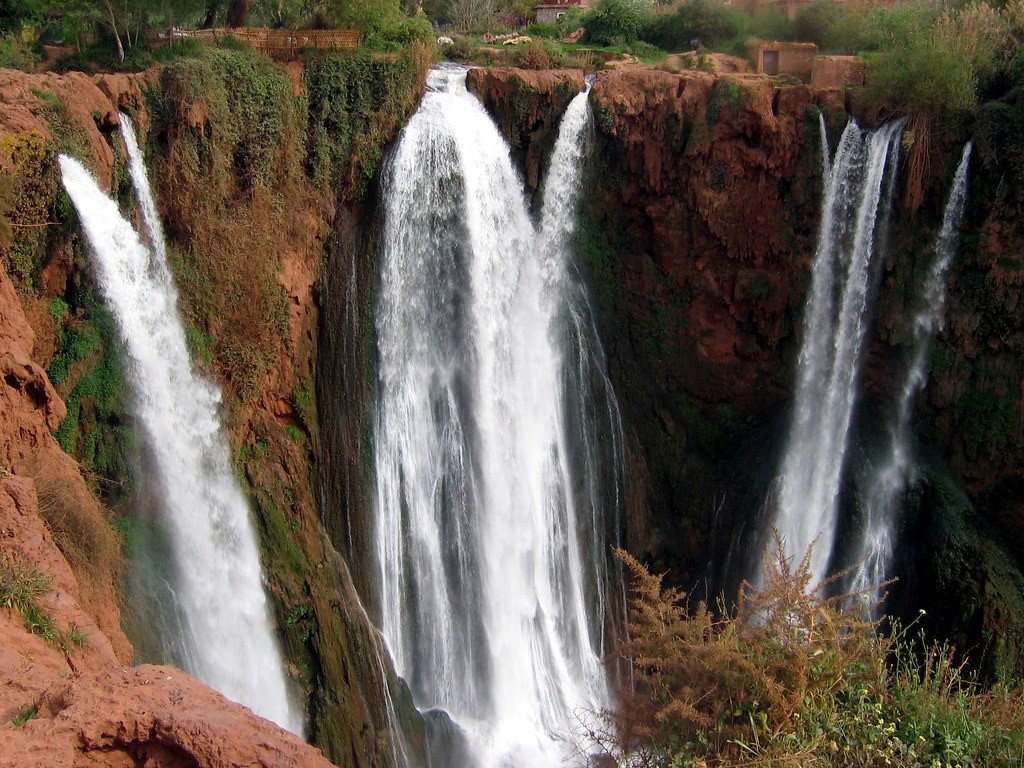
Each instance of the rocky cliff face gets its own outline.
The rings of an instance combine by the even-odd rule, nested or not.
[[[330,766],[318,751],[174,668],[147,666],[128,668],[133,650],[121,630],[116,582],[120,558],[108,515],[85,482],[79,465],[62,451],[51,433],[66,415],[66,409],[42,367],[30,357],[35,338],[10,279],[0,267],[0,368],[3,372],[0,394],[0,625],[0,766],[126,765],[203,766],[283,764],[309,766]]]
[[[778,466],[791,399],[802,312],[814,251],[821,193],[819,112],[825,115],[833,147],[848,117],[842,92],[785,84],[759,75],[660,72],[628,67],[598,74],[590,95],[597,133],[577,240],[601,310],[601,325],[630,437],[629,547],[672,572],[681,585],[734,594],[762,526],[762,506]],[[1019,203],[1008,189],[1007,154],[981,145],[970,228],[951,276],[947,326],[931,359],[931,383],[917,415],[926,460],[908,502],[898,584],[890,605],[896,612],[928,608],[927,627],[979,656],[986,652],[985,670],[994,675],[1020,669],[1024,607],[1021,603],[1020,428],[1021,420],[1018,302]],[[866,354],[862,401],[851,453],[851,477],[869,460],[909,351],[909,322],[964,137],[951,135],[934,142],[923,207],[913,215],[900,209],[893,220],[889,255],[879,274],[873,331]],[[516,141],[515,98],[504,92],[514,82],[508,73],[475,79],[499,124]],[[553,107],[532,120],[556,126],[560,113]],[[853,483],[844,492],[844,504],[857,504]],[[527,81],[528,94],[541,85]]]
[[[288,71],[246,54],[215,51],[207,58],[180,62],[142,77],[26,75],[1,70],[0,161],[11,183],[3,191],[13,236],[0,239],[4,275],[0,300],[28,316],[4,329],[6,398],[24,409],[5,408],[0,425],[4,482],[19,516],[34,521],[32,530],[4,527],[19,553],[26,537],[54,541],[65,559],[28,562],[55,588],[42,596],[45,605],[69,604],[53,615],[62,633],[72,624],[89,638],[83,649],[54,650],[38,680],[4,703],[2,731],[10,731],[15,764],[77,764],[84,759],[150,759],[154,765],[327,764],[319,753],[169,667],[122,671],[134,654],[120,627],[119,606],[138,645],[136,659],[159,660],[161,652],[122,560],[121,530],[126,532],[126,554],[147,534],[148,500],[135,480],[134,443],[115,326],[97,298],[91,267],[56,171],[56,152],[78,155],[129,211],[133,205],[116,109],[129,109],[148,152],[194,358],[224,389],[237,472],[252,499],[272,604],[293,680],[305,699],[311,741],[344,766],[391,765],[401,744],[414,762],[423,760],[421,727],[402,683],[396,679],[332,541],[315,484],[321,452],[316,401],[317,295],[334,215],[364,193],[385,145],[411,110],[422,87],[426,59],[419,50],[387,64],[365,57],[328,57]],[[338,115],[325,108],[348,76],[362,79],[367,100]],[[8,655],[5,680],[21,676],[31,661]],[[33,709],[39,718],[22,727],[18,714]],[[124,574],[125,602],[118,606],[120,574]],[[7,610],[12,627],[21,618]]]
[[[591,98],[598,133],[588,199],[578,234],[582,252],[592,271],[607,325],[610,358],[632,432],[634,469],[643,493],[635,493],[629,545],[637,551],[676,560],[685,584],[702,579],[709,550],[736,537],[736,526],[728,523],[717,541],[714,527],[749,510],[745,495],[763,491],[774,458],[768,450],[754,461],[730,468],[747,440],[768,448],[786,402],[803,296],[813,255],[817,202],[820,192],[818,113],[822,105],[836,105],[832,96],[800,85],[778,87],[769,78],[747,75],[676,74],[627,69],[598,76]]]

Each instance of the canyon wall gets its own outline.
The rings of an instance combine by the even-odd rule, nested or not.
[[[0,609],[5,693],[0,700],[0,744],[12,744],[17,764],[73,762],[73,752],[177,755],[182,764],[219,765],[203,746],[228,734],[275,731],[175,670],[122,666],[161,655],[119,554],[155,533],[144,475],[132,458],[135,444],[115,326],[96,296],[95,277],[55,167],[57,151],[80,156],[126,208],[133,205],[116,112],[127,108],[140,128],[167,232],[187,333],[197,365],[221,385],[237,474],[254,505],[273,610],[292,678],[304,696],[311,742],[339,765],[389,765],[400,742],[415,762],[423,762],[426,736],[403,683],[395,678],[354,588],[373,604],[368,576],[376,226],[376,181],[389,142],[416,106],[428,61],[423,51],[392,60],[336,56],[285,67],[226,50],[139,76],[27,75],[0,70],[0,198],[0,264],[0,328],[4,407],[0,427],[0,565],[38,571],[48,580],[37,601],[53,622],[48,642],[14,609]],[[819,114],[824,114],[833,147],[847,118],[844,94],[755,76],[625,69],[599,73],[590,93],[596,132],[577,237],[628,431],[628,546],[686,588],[733,595],[757,541],[761,511],[783,444],[821,197]],[[981,110],[971,130],[978,143],[967,232],[950,276],[948,319],[930,360],[930,383],[917,409],[923,460],[907,503],[897,610],[928,609],[927,628],[979,654],[993,677],[1024,669],[1024,601],[1020,565],[1024,558],[1024,334],[1021,321],[1021,160],[1018,105]],[[879,423],[908,350],[908,319],[965,133],[952,131],[934,139],[924,207],[894,216],[887,258],[879,271],[853,462],[868,467]],[[538,190],[565,105],[582,85],[581,73],[475,70],[467,80],[508,137],[525,180]],[[112,724],[91,720],[83,742],[68,742],[76,720],[98,706],[131,726],[111,737]],[[278,732],[280,761],[316,765],[321,756]],[[50,759],[35,750],[48,739],[67,757]],[[193,716],[211,707],[224,714],[201,727]],[[389,717],[384,678],[398,707]]]
[[[117,109],[130,111],[140,133],[168,237],[186,333],[196,365],[221,385],[236,474],[253,503],[273,615],[293,685],[301,694],[308,721],[307,738],[339,765],[393,765],[400,749],[417,765],[425,760],[421,725],[403,683],[396,678],[329,533],[342,526],[317,496],[317,461],[331,450],[318,433],[316,365],[322,294],[336,221],[366,196],[386,146],[416,105],[429,58],[420,48],[390,61],[366,56],[327,56],[285,68],[249,54],[219,50],[138,76],[30,75],[0,70],[3,211],[9,234],[0,233],[4,299],[22,319],[13,326],[6,394],[33,414],[31,422],[5,408],[3,481],[17,512],[33,526],[27,542],[11,527],[12,568],[32,567],[45,578],[44,603],[57,605],[57,627],[73,622],[88,638],[83,651],[54,649],[44,678],[4,698],[1,731],[9,731],[17,753],[51,765],[74,759],[39,742],[45,726],[19,723],[21,711],[48,722],[46,733],[65,733],[88,708],[86,694],[120,702],[86,727],[97,733],[74,750],[161,756],[165,764],[327,764],[316,751],[227,701],[176,670],[141,667],[124,675],[120,665],[166,656],[134,578],[132,559],[141,543],[160,537],[151,497],[138,457],[116,328],[99,299],[87,250],[58,177],[57,152],[80,157],[127,210],[134,209]],[[36,556],[29,543],[44,539],[64,558]],[[258,730],[267,734],[236,754],[227,746]],[[21,622],[15,611],[4,612],[5,626]],[[203,744],[213,739],[226,745],[220,753]],[[121,629],[122,622],[135,642],[134,652]]]
[[[582,265],[589,275],[630,441],[628,546],[687,589],[732,600],[763,538],[765,504],[784,448],[805,296],[810,280],[822,189],[819,114],[824,116],[833,149],[848,118],[845,93],[744,74],[670,73],[630,67],[598,73],[591,92],[596,134],[577,239]],[[977,137],[969,220],[951,276],[947,320],[930,359],[930,381],[915,418],[921,457],[906,504],[889,610],[921,621],[937,637],[951,640],[991,677],[1019,675],[1024,666],[1024,588],[1020,490],[1023,363],[1020,351],[1018,154],[1010,137],[1016,107],[1000,105],[994,117],[983,109],[975,123],[933,138],[923,207],[909,212],[897,194],[886,257],[874,275],[873,318],[842,503],[850,511],[859,503],[855,478],[870,470],[908,357],[916,292],[928,265],[955,165],[970,132]],[[525,110],[508,90],[510,82],[538,104],[535,91],[553,88],[529,72],[480,75],[470,81],[515,145],[541,142],[560,116],[556,108]],[[864,106],[856,110],[865,122],[875,119]]]

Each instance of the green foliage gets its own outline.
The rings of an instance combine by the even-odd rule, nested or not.
[[[557,39],[563,36],[562,30],[558,24],[550,24],[534,23],[521,30],[522,34],[535,38],[540,38]]]
[[[299,414],[307,428],[312,431],[317,427],[317,409],[315,397],[315,388],[313,380],[307,376],[298,380],[293,398]]]
[[[435,36],[433,27],[425,17],[420,16],[409,18],[405,17],[383,24],[365,33],[362,38],[361,47],[371,50],[378,50],[391,53],[400,53],[404,47],[417,42],[432,44]]]
[[[196,58],[204,55],[205,47],[199,40],[192,38],[183,38],[170,45],[153,48],[150,53],[154,62],[167,63],[180,58]]]
[[[123,360],[116,323],[111,313],[102,304],[90,303],[81,319],[72,319],[66,315],[64,325],[58,333],[58,347],[48,371],[51,381],[60,386],[73,375],[78,378],[72,390],[64,395],[68,414],[54,434],[62,448],[97,475],[123,483],[129,479],[128,457],[132,454],[135,444],[134,431],[126,424],[127,392]]]
[[[56,637],[56,630],[52,618],[38,605],[38,599],[52,590],[50,582],[41,572],[19,560],[6,558],[0,559],[0,606],[15,610],[21,614],[26,628],[32,633],[48,639]]]
[[[605,750],[625,755],[627,766],[742,765],[843,767],[892,766],[903,768],[963,765],[1014,766],[1024,752],[1024,691],[998,688],[985,693],[954,663],[951,648],[931,645],[921,636],[896,628],[886,636],[848,607],[860,605],[856,596],[821,597],[828,584],[811,589],[808,557],[792,568],[777,540],[772,562],[766,569],[763,589],[743,585],[736,613],[719,617],[703,602],[688,605],[678,590],[662,588],[662,581],[629,555],[620,553],[634,579],[628,638],[621,651],[637,675],[635,692],[623,694],[613,719],[590,733]]]
[[[93,158],[92,144],[85,129],[78,121],[61,97],[45,89],[33,87],[32,92],[42,103],[42,114],[48,122],[55,146],[56,152],[70,155],[88,164]]]
[[[342,28],[355,28],[364,31],[377,31],[400,22],[403,17],[399,0],[329,0],[326,18],[330,25]]]
[[[587,29],[585,41],[599,45],[614,45],[636,40],[649,22],[651,14],[650,0],[598,0],[592,12],[584,18],[583,24]]]
[[[532,69],[539,70],[557,68],[568,66],[576,66],[576,62],[567,58],[560,46],[553,41],[546,39],[537,39],[524,46],[517,47],[514,54],[515,65],[523,69]]]
[[[293,606],[286,617],[285,622],[286,626],[290,628],[298,628],[297,638],[302,642],[308,642],[316,630],[316,617],[313,608],[307,604]]]
[[[75,52],[63,56],[57,59],[51,68],[52,71],[59,74],[63,74],[68,72],[79,71],[88,73],[92,72],[92,61],[86,53],[82,52]]]
[[[170,129],[179,119],[195,110],[202,110],[211,129],[185,131],[178,139],[175,174],[190,174],[190,181],[204,176],[213,188],[203,193],[225,198],[235,183],[245,190],[277,183],[288,173],[283,149],[289,145],[293,106],[290,82],[285,72],[267,58],[246,52],[215,48],[208,49],[203,57],[179,59],[162,69],[160,89],[149,92],[155,132],[161,133]]]
[[[1017,47],[1007,66],[1007,76],[1010,86],[1019,88],[1024,86],[1024,44]]]
[[[33,71],[37,60],[36,56],[30,47],[19,37],[10,33],[0,34],[0,68],[16,69],[28,72]]]
[[[735,36],[738,30],[738,14],[717,0],[689,0],[682,4],[672,13],[663,13],[652,16],[642,31],[641,37],[646,41],[668,51],[685,51],[691,49],[691,41],[698,38],[704,46],[717,46]]]
[[[715,85],[707,110],[707,116],[709,127],[716,124],[723,110],[738,111],[745,106],[747,98],[746,91],[739,82],[732,80],[719,79]]]
[[[303,99],[294,97],[291,82],[284,70],[265,57],[251,53],[215,48],[198,58],[179,59],[167,65],[161,73],[161,86],[147,93],[153,125],[151,136],[157,149],[154,176],[173,244],[168,253],[180,290],[190,346],[228,378],[227,393],[247,400],[255,396],[267,371],[275,364],[288,326],[288,299],[277,277],[280,247],[300,225],[292,217],[295,205],[284,200],[301,182]]]
[[[383,145],[410,111],[418,92],[427,50],[425,46],[412,46],[394,61],[380,59],[367,54],[328,54],[309,62],[304,77],[308,95],[307,158],[307,174],[316,186],[339,188],[347,195],[363,196],[376,172],[383,155]]]
[[[37,708],[34,704],[29,706],[21,710],[12,718],[12,722],[16,727],[20,727],[30,720],[35,718],[37,715]]]
[[[0,188],[4,193],[2,216],[3,226],[0,235],[0,256],[7,272],[21,293],[30,295],[37,287],[52,233],[50,223],[54,216],[55,203],[59,198],[56,165],[57,144],[36,130],[9,133],[0,137],[0,168],[5,168],[7,172],[0,175]],[[49,110],[53,105],[47,101],[39,110]],[[39,91],[55,99],[51,93]]]
[[[952,52],[944,52],[926,40],[915,40],[906,47],[892,49],[871,59],[870,77],[867,90],[872,101],[886,105],[891,111],[903,113],[924,113],[930,115],[940,115],[947,112],[964,114],[973,107],[977,80],[969,60]]]
[[[825,0],[816,0],[798,11],[794,24],[795,36],[797,40],[815,43],[823,53],[842,54],[854,54],[872,45],[870,26],[865,23],[862,13],[853,13],[842,5]]]
[[[45,0],[5,0],[0,6],[0,32],[7,33],[16,32],[27,26],[31,26],[44,20],[48,4]]]
[[[21,614],[26,629],[33,634],[41,637],[67,654],[72,648],[84,646],[89,639],[73,622],[64,633],[58,629],[52,615],[40,606],[38,600],[52,590],[51,582],[40,571],[19,559],[6,557],[0,558],[0,607],[11,609]],[[18,726],[35,716],[35,707],[30,707],[18,714],[12,721]]]

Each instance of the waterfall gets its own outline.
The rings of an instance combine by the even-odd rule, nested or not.
[[[966,205],[968,169],[972,145],[969,141],[963,151],[945,209],[942,225],[936,241],[934,258],[924,282],[912,328],[913,351],[900,392],[894,419],[890,427],[888,448],[882,462],[871,475],[864,501],[866,516],[859,546],[858,564],[852,578],[850,592],[864,595],[870,602],[876,587],[886,580],[894,548],[895,523],[900,501],[907,486],[911,464],[911,411],[915,398],[927,382],[927,359],[935,333],[942,328],[946,294],[945,277],[958,246],[960,225]]]
[[[875,131],[864,131],[851,119],[843,133],[827,180],[811,286],[805,309],[803,339],[798,365],[794,412],[776,495],[773,524],[783,540],[785,555],[798,564],[813,545],[809,563],[813,580],[819,582],[826,577],[835,536],[840,483],[855,395],[861,351],[866,327],[871,256],[876,252],[876,231],[884,189],[886,166],[892,163],[904,122],[895,121]]]
[[[465,87],[465,71],[432,71],[422,105],[404,130],[384,178],[384,221],[377,320],[379,395],[375,426],[376,538],[382,629],[400,674],[407,678],[419,708],[443,708],[466,730],[478,765],[561,766],[571,746],[567,739],[581,713],[599,711],[610,703],[603,664],[605,616],[621,595],[606,559],[616,534],[622,444],[617,407],[605,377],[584,293],[569,254],[584,150],[592,129],[585,92],[574,98],[563,119],[546,183],[540,228],[533,226],[508,148],[489,116]]]
[[[126,346],[128,377],[141,436],[153,461],[163,520],[168,530],[174,559],[175,590],[189,637],[181,638],[188,671],[222,693],[296,733],[302,734],[302,715],[291,707],[281,658],[271,629],[255,537],[246,502],[233,476],[228,445],[219,425],[220,391],[193,372],[176,306],[177,298],[162,247],[163,240],[130,122],[125,118],[123,128],[133,159],[132,174],[152,246],[145,247],[134,229],[79,162],[63,155],[59,157],[63,181],[94,253],[100,289],[117,320]]]
[[[823,185],[823,189],[827,190],[832,171],[831,156],[828,140],[827,129],[824,113],[820,110],[818,111],[819,123],[819,134],[821,149],[821,168]]]

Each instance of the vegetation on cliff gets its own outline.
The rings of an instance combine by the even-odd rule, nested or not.
[[[619,650],[636,672],[635,690],[624,693],[616,710],[585,736],[624,758],[622,764],[646,768],[657,766],[892,766],[900,768],[948,768],[954,766],[1016,766],[1024,753],[1024,690],[1000,686],[984,690],[956,662],[952,647],[930,644],[912,625],[879,632],[879,623],[862,618],[859,595],[820,596],[828,584],[812,588],[808,557],[798,564],[788,562],[778,541],[760,590],[744,583],[736,610],[714,609],[662,584],[663,576],[655,575],[629,554],[620,553],[633,577],[628,639]]]
[[[128,551],[160,535],[132,478],[139,467],[115,326],[98,297],[92,269],[70,205],[60,186],[55,154],[67,150],[86,161],[129,211],[135,206],[121,141],[106,113],[118,107],[130,112],[141,135],[168,234],[170,253],[194,361],[223,386],[238,478],[254,503],[272,606],[293,675],[306,698],[310,739],[340,764],[389,764],[389,724],[376,638],[354,595],[345,565],[325,537],[313,486],[319,444],[315,398],[317,314],[315,291],[329,252],[334,213],[367,193],[389,142],[410,114],[422,89],[431,49],[412,44],[396,55],[309,53],[306,63],[287,68],[238,47],[193,50],[146,77],[15,76],[8,81],[47,84],[13,97],[19,109],[39,124],[33,130],[3,130],[0,141],[4,212],[0,259],[12,271],[36,332],[36,350],[68,405],[69,417],[50,425],[64,448],[88,471],[93,488],[117,510]],[[88,591],[103,576],[106,601],[115,593],[108,574],[121,563],[120,538],[101,514],[79,515],[76,504],[42,473],[35,484],[43,517]],[[402,698],[402,684],[390,679],[406,732],[415,733],[412,704]]]

